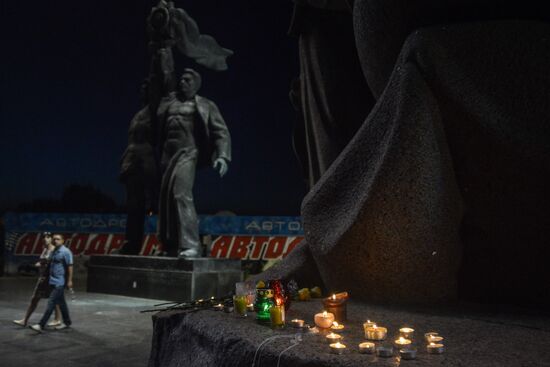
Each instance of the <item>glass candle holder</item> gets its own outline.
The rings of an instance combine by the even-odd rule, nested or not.
[[[234,309],[235,311],[239,316],[246,317],[248,312],[247,306],[248,304],[248,300],[246,295],[235,295],[234,297],[233,295]]]
[[[347,297],[337,297],[334,293],[332,296],[327,298],[323,299],[323,305],[325,310],[330,313],[334,314],[334,320],[340,323],[347,321]]]
[[[259,288],[256,292],[256,301],[254,306],[256,313],[256,320],[261,323],[270,323],[270,311],[271,307],[275,305],[273,298],[273,290],[265,288]]]
[[[285,310],[284,305],[274,305],[269,309],[271,326],[273,328],[281,328],[285,326]]]

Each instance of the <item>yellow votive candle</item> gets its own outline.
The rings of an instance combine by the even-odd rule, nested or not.
[[[285,313],[284,306],[282,305],[275,305],[270,308],[269,313],[270,311],[270,316],[271,326],[274,327],[283,327],[285,324]]]

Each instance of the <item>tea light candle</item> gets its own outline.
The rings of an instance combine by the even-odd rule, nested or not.
[[[430,343],[438,343],[442,341],[443,341],[444,338],[438,335],[430,335],[425,339]]]
[[[344,329],[345,328],[343,324],[339,324],[338,322],[334,321],[332,326],[331,327],[332,330],[335,330],[340,331]]]
[[[440,335],[436,332],[427,332],[429,333],[425,333],[424,336],[427,342],[428,341],[429,343],[429,338],[432,336],[436,336]]]
[[[231,305],[225,305],[223,309],[224,311],[224,312],[228,313],[232,313],[234,311],[234,307]]]
[[[396,347],[400,348],[405,346],[409,346],[411,344],[411,340],[401,337],[400,338],[395,340],[394,342],[396,346]]]
[[[327,335],[326,336],[326,341],[330,344],[338,342],[342,340],[342,336],[338,334],[332,332]]]
[[[369,342],[363,342],[359,344],[359,352],[363,354],[371,354],[375,352],[375,343]]]
[[[417,350],[415,349],[405,348],[399,350],[400,357],[404,360],[411,360],[416,359]]]
[[[427,345],[427,349],[428,353],[433,354],[442,354],[444,350],[444,345],[442,344],[434,343],[430,343]]]
[[[377,356],[382,357],[392,357],[393,355],[393,348],[390,346],[378,346],[380,347],[376,348],[376,352]]]
[[[216,311],[220,311],[224,309],[224,305],[220,303],[215,305],[214,304],[213,309]]]
[[[331,344],[330,345],[330,349],[332,353],[340,355],[343,354],[346,348],[347,347],[343,344],[339,342]]]
[[[304,320],[298,319],[295,319],[291,320],[291,325],[296,328],[303,328],[304,326]]]
[[[414,332],[414,329],[407,327],[402,327],[404,328],[400,328],[399,331],[402,337],[406,338],[407,339],[411,339]]]
[[[334,321],[334,314],[324,311],[322,312],[324,313],[319,313],[314,316],[314,320],[317,327],[324,329],[329,329]]]
[[[387,329],[384,327],[380,327],[375,324],[372,326],[367,328],[366,330],[365,337],[369,340],[380,341],[385,339],[387,334]]]
[[[364,328],[369,327],[376,325],[376,322],[369,320],[367,320],[367,321],[363,323]]]

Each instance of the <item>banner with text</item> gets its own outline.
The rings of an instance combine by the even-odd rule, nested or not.
[[[45,213],[8,213],[4,216],[5,230],[5,272],[9,274],[23,273],[27,271],[32,271],[33,265],[43,248],[42,233],[46,231],[63,233],[67,245],[75,256],[100,254],[104,256],[121,247],[125,238],[126,215],[116,214],[67,214]],[[200,216],[199,231],[203,241],[207,246],[210,256],[218,258],[240,258],[244,260],[270,260],[283,258],[303,240],[303,230],[300,217],[232,216]],[[162,245],[158,240],[156,234],[157,216],[147,216],[145,220],[145,233],[140,255],[151,256],[159,254],[162,250]]]

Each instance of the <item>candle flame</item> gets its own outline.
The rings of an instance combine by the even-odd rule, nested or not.
[[[434,346],[435,344],[436,343],[430,342],[430,346]]]
[[[399,340],[400,342],[404,342],[406,339],[402,337],[400,337]]]
[[[375,324],[372,325],[373,328],[377,328],[377,325]]]
[[[334,300],[336,299],[336,295],[334,293],[332,296],[333,301]]]
[[[323,311],[323,318],[326,318],[328,316],[327,311]]]
[[[333,324],[333,326],[338,327],[339,326],[338,322],[334,321]]]

